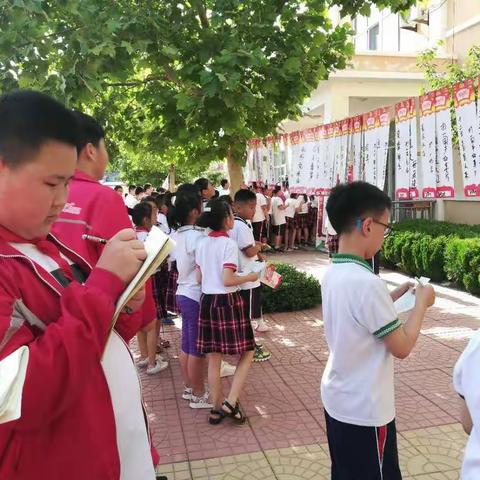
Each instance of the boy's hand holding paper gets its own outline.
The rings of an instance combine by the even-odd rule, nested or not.
[[[415,278],[418,284],[415,290],[413,287],[413,283],[407,282],[410,284],[410,288],[393,303],[398,314],[400,314],[412,310],[418,300],[419,296],[418,292],[422,292],[426,285],[429,283],[430,279],[425,277]],[[433,291],[433,300],[431,304],[425,305],[427,307],[432,305],[435,297],[434,294],[433,289],[430,285],[428,291]],[[420,297],[422,300],[426,293],[420,293]]]
[[[134,278],[147,256],[147,253],[143,243],[137,239],[136,235],[133,229],[124,229],[119,232],[108,241],[96,266],[109,271],[118,277],[127,284]]]

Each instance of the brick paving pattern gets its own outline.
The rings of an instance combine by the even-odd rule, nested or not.
[[[259,336],[273,356],[272,361],[253,365],[244,393],[239,401],[249,418],[245,426],[234,426],[227,420],[217,427],[207,424],[208,410],[191,410],[181,396],[183,386],[178,359],[180,332],[180,322],[166,328],[165,335],[173,345],[165,354],[171,364],[168,369],[152,377],[141,374],[144,396],[148,408],[155,444],[161,454],[161,465],[157,468],[171,480],[275,480],[330,479],[329,458],[319,385],[328,352],[324,336],[321,307],[307,311],[265,315],[274,331]],[[459,423],[457,394],[452,389],[452,368],[473,333],[480,326],[480,300],[465,293],[444,287],[437,287],[437,302],[426,318],[415,350],[407,360],[395,361],[397,421],[400,460],[404,478],[420,480],[449,480],[458,478],[466,437]],[[322,253],[302,252],[281,256],[272,256],[272,260],[291,263],[321,279],[329,259]],[[384,271],[382,276],[391,288],[405,281],[406,277],[396,272]],[[223,378],[225,392],[231,382]]]

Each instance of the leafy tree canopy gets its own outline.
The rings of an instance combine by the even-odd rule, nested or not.
[[[334,5],[340,7],[342,15],[367,14],[372,5],[397,11],[407,9],[416,0],[186,0],[166,1],[102,0],[2,0],[0,6],[0,87],[4,91],[19,87],[41,89],[61,99],[71,106],[84,109],[104,120],[121,158],[141,162],[148,158],[164,167],[170,162],[199,166],[224,157],[229,153],[239,160],[243,157],[246,140],[274,133],[280,120],[299,115],[299,107],[322,79],[326,79],[332,70],[344,68],[353,51],[348,23],[332,26],[327,10]]]

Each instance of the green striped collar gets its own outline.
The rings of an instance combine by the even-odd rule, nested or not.
[[[335,264],[353,263],[361,266],[366,268],[373,273],[373,270],[370,264],[364,259],[358,256],[350,254],[334,254],[331,261]]]

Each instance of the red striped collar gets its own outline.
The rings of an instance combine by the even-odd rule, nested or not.
[[[227,232],[223,230],[219,230],[221,231],[213,231],[208,234],[210,238],[211,237],[215,237],[213,238],[220,237],[225,237],[229,238],[229,236]]]

